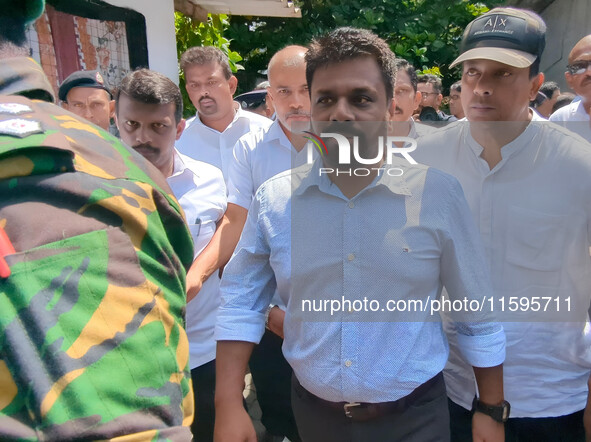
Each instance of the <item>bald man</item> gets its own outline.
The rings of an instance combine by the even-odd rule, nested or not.
[[[591,33],[578,41],[571,51],[569,55],[567,70],[565,76],[568,85],[577,95],[581,99],[576,99],[569,105],[558,110],[550,116],[549,121],[560,122],[574,132],[591,141],[591,68]]]

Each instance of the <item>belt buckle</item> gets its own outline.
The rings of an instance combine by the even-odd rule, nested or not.
[[[351,408],[357,407],[361,405],[361,403],[355,402],[349,402],[344,404],[344,410],[346,417],[351,418],[353,417],[351,413]]]

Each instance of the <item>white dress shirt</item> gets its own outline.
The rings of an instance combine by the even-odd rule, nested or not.
[[[336,313],[307,311],[303,305],[306,300],[322,300],[378,301],[384,309],[388,300],[428,302],[438,297],[444,284],[453,287],[458,297],[475,298],[492,294],[478,235],[459,184],[453,177],[422,166],[396,165],[405,172],[402,178],[385,172],[352,199],[347,199],[326,175],[319,176],[320,158],[314,164],[279,174],[264,183],[256,193],[239,244],[224,272],[221,287],[222,301],[216,326],[216,339],[258,342],[264,331],[264,312],[276,291],[287,306],[284,328],[283,352],[303,387],[321,398],[332,401],[385,402],[402,398],[442,370],[448,357],[448,345],[438,317],[424,311],[351,311],[346,308]],[[462,347],[468,360],[480,367],[495,366],[503,362],[505,338],[499,323],[479,322],[463,325]]]
[[[269,128],[247,134],[240,138],[234,148],[234,160],[230,166],[228,186],[228,202],[238,205],[248,210],[255,193],[262,183],[281,172],[300,166],[316,158],[316,152],[311,149],[311,143],[309,143],[298,152],[292,145],[282,129],[277,119]]]
[[[578,134],[591,143],[591,119],[589,115],[585,110],[582,99],[576,99],[568,105],[559,109],[550,116],[549,120],[566,127],[570,130]]]
[[[216,229],[216,224],[222,217],[226,209],[226,190],[223,178],[220,170],[206,163],[194,160],[177,152],[175,152],[173,174],[166,179],[175,196],[178,200],[185,214],[194,243],[195,258],[199,255],[210,241]],[[186,329],[189,340],[190,354],[190,368],[192,369],[215,359],[216,347],[214,336],[215,319],[219,305],[219,279],[217,271],[204,283],[198,295],[188,303],[186,315]]]
[[[501,148],[502,160],[491,170],[481,155],[483,149],[470,134],[469,122],[459,122],[442,129],[435,135],[420,139],[418,147],[412,155],[415,160],[456,176],[462,185],[473,216],[479,228],[490,268],[496,298],[505,298],[505,312],[499,319],[510,322],[503,323],[507,337],[507,355],[504,365],[504,396],[511,404],[511,417],[549,417],[569,414],[584,408],[587,397],[587,383],[591,366],[591,338],[587,313],[591,292],[591,263],[589,252],[591,233],[591,146],[579,137],[552,123],[543,121],[534,114],[533,120],[517,138]],[[451,400],[470,410],[475,391],[473,372],[455,348],[454,329],[449,327],[451,354],[445,373],[448,394]],[[535,297],[571,298],[571,313],[566,317],[567,302],[560,301],[561,315],[556,312],[556,305],[553,301],[548,314],[529,310],[512,313],[506,310],[511,296],[531,299]],[[503,123],[497,123],[499,133],[504,130]]]
[[[176,143],[177,150],[182,153],[196,160],[202,161],[217,167],[222,171],[226,184],[228,183],[230,166],[233,161],[233,148],[240,137],[250,132],[255,132],[260,129],[269,127],[273,121],[265,117],[238,108],[232,121],[222,133],[202,123],[198,114],[187,121],[187,125],[181,137]]]

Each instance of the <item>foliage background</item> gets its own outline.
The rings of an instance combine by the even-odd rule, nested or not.
[[[260,81],[266,78],[266,67],[271,56],[278,50],[289,44],[307,44],[313,37],[340,26],[353,26],[372,30],[388,42],[396,55],[409,61],[421,72],[441,75],[445,89],[460,77],[459,67],[450,71],[447,66],[457,57],[459,44],[464,28],[470,21],[494,7],[503,4],[504,0],[324,0],[300,0],[295,2],[302,10],[302,19],[266,17],[226,16],[210,17],[209,23],[196,25],[183,16],[177,16],[177,44],[180,52],[196,44],[211,44],[219,47],[228,53],[234,66],[241,68],[236,64],[239,60],[245,68],[235,73],[239,80],[238,93],[249,91]]]

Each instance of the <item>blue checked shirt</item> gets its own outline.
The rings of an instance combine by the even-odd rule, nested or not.
[[[430,308],[440,295],[444,285],[458,302],[474,301],[475,313],[456,312],[462,351],[473,366],[486,367],[502,364],[505,356],[505,337],[502,327],[476,306],[492,293],[478,235],[460,185],[451,176],[424,166],[411,166],[404,161],[384,168],[372,183],[350,200],[322,172],[320,158],[315,163],[277,175],[260,187],[251,206],[242,236],[234,254],[224,271],[221,288],[222,301],[216,326],[216,339],[258,343],[264,331],[264,313],[274,294],[278,294],[287,306],[284,328],[283,352],[303,388],[328,401],[387,402],[404,397],[442,370],[448,357],[448,345],[437,313]]]

